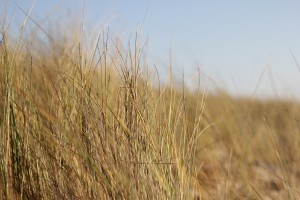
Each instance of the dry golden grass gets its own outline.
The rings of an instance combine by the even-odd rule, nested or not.
[[[82,35],[76,34],[66,37],[52,36],[49,42],[34,40],[22,40],[21,35],[17,41],[7,38],[2,48],[0,58],[0,126],[1,130],[0,151],[0,199],[300,199],[300,172],[298,168],[300,157],[300,105],[295,102],[273,101],[256,101],[245,99],[236,99],[224,94],[214,95],[174,88],[172,80],[167,84],[150,82],[155,78],[154,71],[147,67],[138,31],[134,48],[126,48],[117,40],[112,39],[102,31],[93,46],[82,42]]]

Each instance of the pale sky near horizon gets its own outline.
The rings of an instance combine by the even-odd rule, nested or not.
[[[292,0],[281,1],[277,0],[258,0],[248,1],[226,0],[192,0],[188,1],[170,0],[161,1],[155,0],[126,1],[116,0],[107,1],[101,0],[86,0],[86,19],[90,26],[107,24],[111,29],[119,34],[128,35],[135,32],[137,25],[142,23],[144,18],[143,29],[143,38],[149,40],[149,57],[152,63],[159,65],[167,65],[169,58],[169,50],[172,49],[172,59],[175,70],[179,78],[183,68],[188,80],[197,70],[197,66],[215,82],[218,86],[235,95],[253,95],[261,74],[265,71],[256,94],[260,97],[287,97],[300,99],[300,72],[291,54],[290,49],[300,64],[300,1]],[[42,0],[37,0],[33,9],[31,16],[42,25],[46,25],[44,18],[50,14],[50,20],[59,20],[71,13],[75,16],[82,13],[84,0],[54,0],[50,1]],[[7,9],[9,13],[14,13],[12,20],[16,24],[24,19],[24,15],[15,7],[14,1],[27,12],[34,1],[30,0],[2,1],[0,9],[2,13],[4,2],[8,2]],[[193,85],[193,81],[187,84]]]

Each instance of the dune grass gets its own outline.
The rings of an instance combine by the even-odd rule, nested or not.
[[[148,66],[144,46],[140,40],[140,34],[138,30],[133,45],[126,45],[103,31],[87,40],[83,29],[79,27],[80,33],[76,32],[48,37],[49,41],[39,39],[37,33],[33,39],[24,39],[22,29],[18,39],[12,39],[6,33],[6,40],[1,47],[0,64],[0,123],[1,127],[0,154],[0,199],[269,199],[300,199],[300,135],[300,106],[297,102],[273,101],[258,101],[233,98],[225,94],[212,95],[200,91],[194,92],[182,87],[174,87],[172,79],[172,65],[170,64],[170,81],[166,83],[160,80],[155,69]]]
[[[70,35],[66,38],[58,36],[48,42],[37,40],[22,40],[21,34],[16,42],[7,40],[1,52],[1,68],[0,83],[1,133],[0,198],[5,199],[168,199],[185,199],[197,195],[196,169],[194,163],[194,157],[197,135],[201,133],[198,122],[192,135],[188,133],[184,98],[169,86],[154,87],[149,81],[151,72],[145,67],[147,63],[141,59],[143,52],[137,36],[133,49],[122,46],[120,41],[112,39],[102,31],[96,38],[95,44],[89,46],[83,42],[83,34]],[[197,120],[201,118],[201,105],[199,105]]]

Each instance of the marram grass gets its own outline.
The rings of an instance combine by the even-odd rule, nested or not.
[[[204,92],[192,92],[184,86],[174,88],[172,80],[172,65],[170,64],[170,83],[161,82],[155,68],[148,67],[144,46],[140,42],[138,30],[133,45],[124,46],[120,41],[103,32],[86,40],[83,29],[80,34],[64,34],[40,39],[36,33],[34,39],[23,39],[22,34],[15,40],[6,36],[6,41],[2,45],[0,60],[0,199],[201,199],[300,199],[300,135],[300,106],[297,102],[271,101],[257,101],[233,98],[225,94],[211,95]]]
[[[194,164],[195,140],[201,131],[196,125],[193,137],[188,134],[185,102],[177,98],[173,89],[166,86],[159,88],[152,86],[146,74],[146,63],[140,58],[143,56],[137,39],[135,49],[126,49],[103,34],[99,34],[96,45],[88,46],[78,41],[60,41],[59,45],[51,45],[53,37],[48,44],[35,42],[18,39],[17,46],[3,45],[1,53],[0,96],[1,119],[0,170],[0,199],[187,199],[198,195],[198,184],[196,178],[196,169]],[[22,45],[27,46],[25,51]],[[182,143],[178,138],[186,142]]]

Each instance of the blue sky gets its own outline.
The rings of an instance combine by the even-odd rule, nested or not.
[[[172,57],[176,74],[179,78],[181,73],[184,69],[190,88],[196,82],[191,79],[192,75],[196,72],[197,66],[220,87],[235,95],[253,95],[260,76],[265,68],[264,74],[255,95],[262,97],[293,97],[300,98],[300,72],[295,63],[289,49],[291,49],[300,64],[300,1],[287,0],[283,1],[275,0],[256,0],[248,1],[226,0],[195,0],[191,1],[166,0],[162,1],[154,0],[135,1],[131,0],[126,1],[116,0],[107,1],[101,0],[85,0],[87,24],[91,27],[107,23],[116,34],[128,35],[135,32],[137,24],[141,24],[144,18],[143,31],[144,40],[149,39],[149,56],[151,63],[155,63],[159,66],[166,67],[169,59],[169,50],[172,49]],[[71,14],[75,17],[82,14],[84,0],[54,0],[50,1],[42,0],[37,0],[32,12],[32,16],[43,25],[47,23],[43,20],[46,16],[50,16],[47,20],[60,20]],[[33,1],[29,0],[16,0],[17,4],[26,10],[30,8]],[[13,21],[17,24],[21,22],[24,17],[16,8]],[[14,9],[14,2],[9,0],[8,7],[9,13]],[[210,88],[207,79],[203,79],[203,86]],[[167,72],[162,69],[162,73]]]

